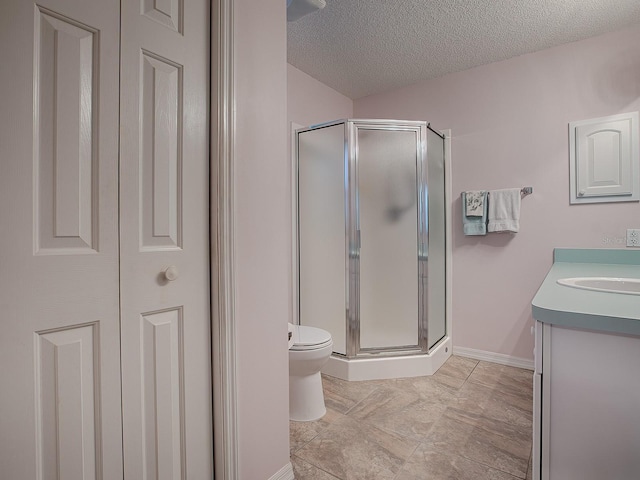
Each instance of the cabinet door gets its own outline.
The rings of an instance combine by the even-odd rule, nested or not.
[[[627,336],[558,327],[553,326],[549,338],[545,338],[545,366],[549,358],[548,382],[543,385],[544,395],[549,402],[543,402],[543,428],[548,429],[542,439],[543,445],[543,479],[552,480],[579,479],[583,480],[626,479],[637,478],[640,471],[640,416],[640,378],[637,374],[637,368],[640,363],[640,337]],[[548,467],[548,475],[545,475],[545,463]],[[547,367],[543,373],[547,377]]]
[[[122,366],[125,478],[132,480],[157,479],[203,479],[212,477],[211,359],[210,351],[208,230],[208,48],[209,2],[204,0],[169,0],[162,2],[142,0],[122,2],[120,210],[121,254]]]
[[[3,0],[0,4],[0,86],[3,92],[0,119],[0,304],[2,333],[0,337],[0,477],[8,479],[121,479],[122,465],[118,276],[118,99],[119,1],[90,0]]]
[[[571,145],[572,203],[639,200],[640,196],[638,189],[638,163],[637,152],[638,146],[637,123],[638,113],[623,114],[610,117],[571,123]]]

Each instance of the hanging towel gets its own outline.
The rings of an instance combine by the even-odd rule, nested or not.
[[[484,216],[484,207],[486,199],[486,191],[465,191],[466,201],[466,217],[480,217]]]
[[[521,200],[521,192],[520,188],[493,190],[489,192],[488,223],[488,232],[508,232],[517,233],[519,230],[519,224]]]
[[[463,229],[464,234],[469,236],[474,235],[486,235],[487,231],[486,227],[487,217],[487,192],[483,191],[481,196],[482,202],[482,216],[471,216],[467,215],[467,195],[471,192],[462,192],[462,207]]]

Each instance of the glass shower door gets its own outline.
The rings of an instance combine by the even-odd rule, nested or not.
[[[348,296],[347,284],[346,223],[346,196],[345,183],[347,179],[345,165],[345,130],[344,123],[301,132],[298,136],[298,226],[299,282],[299,315],[302,324],[325,329],[332,334],[335,353],[347,354],[345,324]]]
[[[359,308],[359,348],[360,352],[418,347],[420,343],[420,303],[423,299],[420,290],[418,253],[423,227],[418,218],[425,218],[424,205],[418,200],[423,196],[422,185],[427,185],[423,178],[421,128],[403,129],[361,125],[355,124],[356,152],[355,158],[356,182],[355,202],[358,219],[355,235],[359,241],[359,270],[358,274]]]
[[[428,239],[428,258],[420,258],[422,266],[426,263],[423,291],[425,296],[428,294],[431,301],[427,301],[427,346],[429,350],[439,342],[446,334],[446,233],[445,188],[444,139],[429,129],[427,135],[427,159],[429,184],[428,199],[428,212],[426,228]]]

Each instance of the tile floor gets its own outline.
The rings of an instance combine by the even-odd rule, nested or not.
[[[316,422],[290,422],[291,459],[297,480],[435,480],[443,479],[464,480],[510,480],[531,478],[532,408],[532,371],[452,356],[434,376],[387,380],[348,382],[329,376],[322,376],[328,413]]]

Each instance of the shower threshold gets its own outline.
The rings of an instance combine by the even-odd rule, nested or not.
[[[350,359],[338,354],[333,354],[323,369],[322,373],[345,380],[352,381],[387,379],[433,375],[445,362],[452,355],[452,343],[450,337],[445,337],[428,354],[406,355],[369,355]]]

